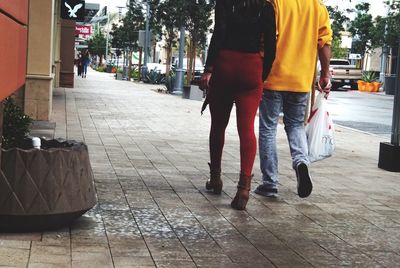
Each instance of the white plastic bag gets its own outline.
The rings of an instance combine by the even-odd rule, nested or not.
[[[309,160],[313,162],[321,160],[331,156],[335,149],[334,125],[327,108],[327,101],[324,96],[325,94],[321,93],[317,95],[317,96],[310,115],[306,129],[307,138],[309,151]]]

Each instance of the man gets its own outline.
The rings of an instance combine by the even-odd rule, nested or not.
[[[312,87],[317,56],[318,54],[321,65],[321,70],[319,82],[319,89],[329,95],[331,89],[329,66],[331,51],[332,32],[328,12],[321,0],[274,0],[277,31],[277,53],[270,74],[264,84],[264,91],[259,110],[260,119],[259,128],[259,146],[261,167],[263,183],[256,188],[255,193],[269,197],[275,197],[278,193],[278,164],[276,140],[277,127],[280,111],[284,114],[283,120],[292,158],[292,165],[297,177],[297,190],[300,197],[304,198],[310,195],[312,191],[312,182],[309,173],[308,146],[304,126],[304,119],[307,105],[308,95]]]

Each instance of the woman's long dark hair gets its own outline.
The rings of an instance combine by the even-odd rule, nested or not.
[[[258,7],[262,5],[267,1],[265,0],[234,0],[232,1],[235,5],[236,4],[244,6],[243,5],[250,7]]]
[[[241,17],[239,18],[249,17],[253,17],[258,14],[262,8],[265,4],[267,0],[231,0],[232,2],[232,11],[235,17]]]

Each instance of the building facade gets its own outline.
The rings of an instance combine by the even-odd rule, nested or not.
[[[50,120],[52,108],[52,96],[54,87],[63,87],[70,88],[74,86],[75,32],[75,20],[61,19],[61,10],[66,2],[72,3],[76,0],[18,0],[12,1],[0,0],[0,27],[2,34],[2,39],[0,43],[1,52],[0,77],[1,99],[13,94],[19,104],[32,119],[46,121]]]
[[[3,119],[3,109],[2,100],[13,93],[25,83],[26,67],[27,42],[28,6],[28,0],[22,0],[8,1],[0,0],[0,32],[2,36],[0,40],[0,147],[1,149]],[[1,150],[0,151],[0,163],[1,161]],[[0,176],[2,175],[0,170]]]

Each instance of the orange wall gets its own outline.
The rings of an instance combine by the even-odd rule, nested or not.
[[[3,13],[7,13],[8,14],[20,23],[26,25],[28,22],[28,0],[11,0],[13,1],[7,0],[0,0],[0,9]]]
[[[27,43],[27,28],[26,26],[28,18],[28,0],[16,0],[12,1],[6,0],[0,0],[0,101],[11,94],[25,83],[26,69]]]

